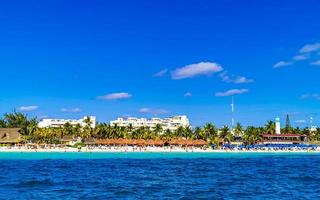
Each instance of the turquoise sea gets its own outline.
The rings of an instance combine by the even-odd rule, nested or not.
[[[249,153],[0,153],[0,199],[320,199],[320,153]]]

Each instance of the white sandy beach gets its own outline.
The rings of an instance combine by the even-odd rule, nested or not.
[[[84,147],[80,149],[76,148],[67,147],[63,148],[59,147],[47,148],[38,148],[16,147],[0,147],[0,152],[48,152],[46,153],[55,152],[99,152],[112,153],[129,152],[127,153],[134,152],[144,152],[167,153],[177,153],[182,152],[207,153],[213,152],[216,153],[226,153],[228,152],[232,153],[239,152],[239,153],[244,152],[248,153],[249,152],[255,152],[253,153],[260,152],[319,152],[320,154],[320,150],[319,146],[316,150],[303,150],[294,148],[285,150],[271,149],[272,148],[267,149],[255,150],[239,150],[237,149],[233,150],[225,149],[227,150],[219,149],[206,149],[191,147],[186,148],[182,147],[145,147],[123,146],[104,146],[100,147]]]

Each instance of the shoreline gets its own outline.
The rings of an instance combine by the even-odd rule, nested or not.
[[[174,153],[320,153],[320,149],[312,150],[303,150],[299,149],[285,150],[270,149],[266,150],[227,150],[217,149],[219,150],[209,149],[204,150],[198,148],[194,149],[176,148],[172,149],[160,148],[143,149],[143,148],[139,149],[127,148],[112,148],[108,149],[90,148],[81,148],[80,150],[76,148],[65,148],[43,149],[39,149],[17,148],[0,148],[0,153],[169,153],[167,154]]]

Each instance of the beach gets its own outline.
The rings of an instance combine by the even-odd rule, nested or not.
[[[260,153],[269,152],[320,152],[320,148],[312,149],[300,149],[296,148],[288,149],[281,149],[283,150],[270,148],[264,149],[213,149],[209,148],[189,147],[176,147],[178,146],[170,147],[153,147],[147,146],[149,147],[127,146],[114,146],[86,147],[78,148],[66,147],[62,148],[62,147],[38,148],[29,148],[25,146],[20,146],[18,147],[0,147],[0,152],[48,152],[46,153],[55,152],[92,152],[119,153],[142,152],[165,153],[177,153],[181,152],[192,153],[217,153],[240,152],[238,153],[245,152],[262,152]]]

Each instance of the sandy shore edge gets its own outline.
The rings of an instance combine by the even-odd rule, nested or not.
[[[37,149],[15,148],[9,149],[5,148],[0,148],[0,153],[7,153],[14,152],[19,153],[17,152],[26,153],[33,153],[37,152],[42,153],[66,153],[70,152],[104,153],[320,153],[320,149],[309,151],[311,150],[231,150],[215,150],[209,149],[205,150],[201,149],[185,149],[181,148],[171,149],[129,149],[124,148],[110,149],[93,149],[83,148],[79,150],[79,149],[73,148],[69,148],[41,149]]]

